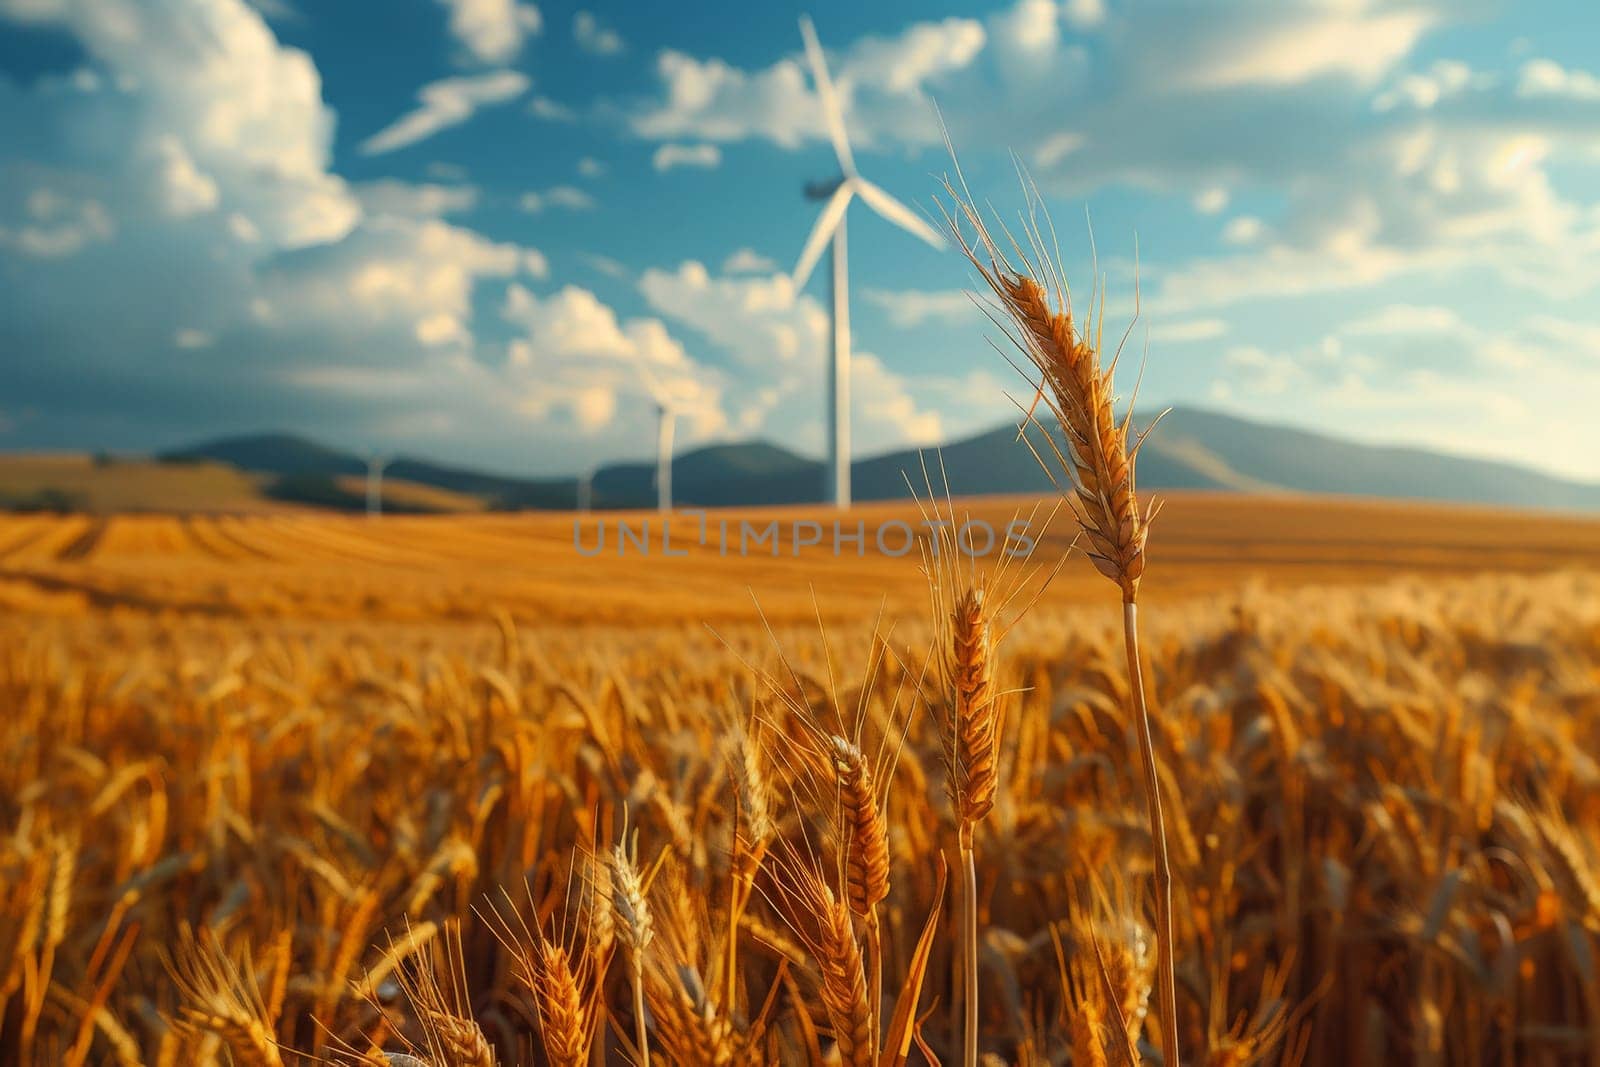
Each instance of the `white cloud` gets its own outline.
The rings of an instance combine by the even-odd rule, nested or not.
[[[592,195],[583,190],[573,186],[555,186],[543,191],[530,191],[523,193],[518,202],[522,211],[536,214],[552,208],[558,208],[570,210],[591,210],[596,207],[596,202]]]
[[[381,217],[371,221],[342,242],[316,249],[292,262],[271,265],[262,275],[260,291],[276,310],[280,326],[313,325],[336,330],[400,326],[424,344],[436,344],[441,339],[469,342],[473,290],[480,278],[513,278],[520,273],[542,274],[543,258],[517,245],[490,241],[471,231],[436,220]]]
[[[1460,61],[1450,60],[1438,60],[1424,73],[1407,73],[1397,81],[1393,88],[1378,95],[1373,102],[1374,109],[1381,112],[1391,110],[1403,104],[1419,110],[1434,108],[1440,101],[1454,97],[1470,86],[1475,80],[1485,83],[1489,80],[1481,76],[1475,77],[1470,67]]]
[[[607,166],[602,161],[592,157],[585,156],[580,159],[577,165],[578,172],[581,176],[589,178],[600,177],[607,173]]]
[[[630,275],[627,267],[615,258],[596,253],[581,253],[579,257],[581,261],[605,276],[618,279],[625,279]]]
[[[625,48],[623,40],[617,32],[603,25],[593,13],[585,10],[581,10],[574,13],[572,25],[573,38],[582,49],[593,54],[605,56],[620,54]]]
[[[771,273],[776,270],[776,263],[770,258],[762,255],[747,247],[743,247],[726,257],[721,270],[724,274]]]
[[[520,51],[525,37],[539,33],[542,22],[539,10],[534,5],[508,0],[437,0],[449,11],[449,30],[476,61],[487,64],[505,63]]]
[[[1600,392],[1600,362],[1593,354],[1600,331],[1596,324],[1539,316],[1501,327],[1467,326],[1446,309],[1398,304],[1315,342],[1275,352],[1245,345],[1228,350],[1223,362],[1224,376],[1212,384],[1211,396],[1233,410],[1264,417],[1305,420],[1341,436],[1354,435],[1384,443],[1406,442],[1437,449],[1507,459],[1590,479],[1600,478],[1600,465],[1589,450],[1572,447],[1591,433],[1590,398]]]
[[[109,241],[116,232],[116,226],[105,206],[95,199],[77,199],[40,186],[27,196],[20,219],[9,225],[0,220],[0,248],[11,248],[30,258],[51,259],[72,256],[90,244]]]
[[[690,136],[716,141],[740,140],[760,136],[791,148],[806,138],[823,136],[820,115],[799,62],[789,58],[753,75],[714,58],[703,62],[681,52],[667,50],[657,58],[657,72],[666,89],[666,99],[632,116],[632,130],[645,138],[660,140]]]
[[[1221,236],[1227,244],[1239,245],[1251,244],[1258,240],[1265,230],[1261,219],[1251,216],[1239,216],[1228,221]]]
[[[1593,168],[1596,156],[1580,147],[1600,134],[1600,114],[1573,107],[1594,91],[1596,78],[1541,59],[1522,63],[1520,76],[1498,76],[1447,58],[1408,68],[1420,40],[1452,18],[1448,6],[1429,0],[1397,7],[1364,0],[1302,0],[1233,6],[1162,2],[1069,12],[1040,0],[1016,0],[984,21],[918,22],[889,37],[832,42],[831,59],[855,146],[943,152],[928,96],[937,94],[954,143],[965,153],[1025,151],[1044,194],[1078,197],[1106,185],[1198,193],[1197,210],[1221,214],[1236,200],[1253,209],[1225,223],[1223,240],[1252,249],[1251,255],[1191,264],[1193,275],[1241,267],[1241,281],[1226,288],[1244,296],[1258,280],[1264,296],[1357,286],[1407,271],[1449,270],[1480,257],[1517,283],[1577,292],[1597,279],[1588,243],[1600,222],[1581,223],[1572,183],[1559,187],[1549,175],[1564,159]],[[827,139],[805,69],[796,52],[751,70],[669,51],[658,58],[661,98],[632,108],[633,131],[659,141],[764,139],[788,148]],[[1310,272],[1296,279],[1282,273],[1303,264]],[[1256,199],[1260,191],[1278,192],[1280,201]]]
[[[652,164],[655,170],[663,172],[679,167],[686,167],[708,169],[719,166],[722,158],[720,149],[714,144],[705,143],[692,145],[685,145],[668,143],[658,147],[652,157]]]
[[[1600,101],[1600,77],[1585,71],[1569,70],[1549,59],[1534,59],[1525,64],[1520,73],[1518,91],[1520,95],[1530,97],[1560,97],[1583,101]]]
[[[548,97],[542,96],[536,96],[530,100],[527,111],[536,117],[546,121],[565,123],[572,123],[577,121],[577,114],[573,109]]]
[[[783,438],[812,448],[821,446],[820,421],[810,416],[807,400],[797,412],[791,402],[798,397],[813,398],[820,409],[828,316],[814,298],[796,293],[786,274],[713,276],[699,262],[687,261],[674,270],[652,269],[641,275],[639,289],[654,311],[706,338],[739,361],[738,396],[730,399],[730,410],[738,412],[735,422],[744,432],[773,431],[772,420],[778,420]],[[856,454],[942,438],[945,422],[927,400],[948,383],[934,375],[919,375],[911,382],[887,367],[873,354],[859,350],[852,356],[853,428]]]
[[[355,187],[355,192],[366,212],[373,215],[392,215],[415,218],[433,218],[472,210],[478,202],[479,190],[471,185],[444,185],[433,183],[409,183],[393,179],[380,179]]]
[[[360,152],[368,155],[381,154],[418,143],[447,128],[466,122],[481,108],[514,99],[528,89],[529,81],[525,75],[511,70],[502,70],[479,75],[447,78],[427,85],[418,91],[419,106],[361,143]]]
[[[416,432],[452,432],[443,442],[461,462],[504,462],[504,443],[528,433],[513,399],[538,387],[505,367],[504,323],[485,324],[475,310],[498,287],[549,273],[539,250],[485,237],[439,217],[470,206],[470,188],[380,180],[353,188],[329,170],[333,115],[321,101],[320,78],[307,55],[278,44],[257,11],[238,0],[154,0],[136,5],[54,0],[29,16],[61,26],[88,56],[82,73],[18,84],[0,77],[0,112],[13,122],[0,147],[0,317],[38,351],[31,399],[41,425],[65,442],[127,431],[129,447],[150,447],[178,436],[223,433],[234,420],[397,445]],[[563,464],[565,438],[558,432],[538,440]],[[0,11],[14,13],[17,0],[0,0]],[[465,174],[433,170],[454,184]]]
[[[919,94],[924,85],[943,75],[966,68],[984,47],[988,36],[982,24],[972,19],[948,18],[936,23],[914,23],[894,37],[868,37],[859,41],[849,50],[839,70],[841,89],[848,92],[858,87],[875,87],[890,95]]]
[[[139,144],[144,167],[128,164],[128,185],[156,186],[166,207],[192,211],[212,200],[212,188],[231,211],[248,219],[272,247],[295,247],[339,238],[355,224],[360,211],[341,179],[328,172],[334,115],[322,104],[320,76],[307,53],[279,45],[259,12],[235,0],[162,0],[138,7],[137,17],[123,4],[37,0],[23,5],[11,0],[6,9],[12,18],[60,25],[73,34],[112,85],[94,75],[76,80],[77,94],[67,100],[52,96],[46,84],[31,102],[5,102],[4,107],[44,109],[35,120],[66,122],[59,109],[70,107],[87,128],[57,125],[52,135],[111,127]],[[121,141],[116,136],[101,144],[101,152],[116,151]]]
[[[207,212],[216,208],[219,201],[218,186],[214,179],[200,170],[176,137],[166,136],[159,139],[156,145],[164,190],[165,209],[171,216],[184,217]]]
[[[1106,9],[1104,0],[1065,0],[1063,7],[1063,15],[1070,25],[1079,30],[1090,30],[1099,26],[1106,20]]]
[[[1223,20],[1235,34],[1233,41],[1222,41],[1208,34],[1195,41],[1172,74],[1178,82],[1203,89],[1300,84],[1319,77],[1332,76],[1371,82],[1384,74],[1411,51],[1422,34],[1441,19],[1439,14],[1420,5],[1396,10],[1383,10],[1377,3],[1351,2],[1316,4],[1291,3],[1238,10]],[[1193,9],[1198,18],[1213,18],[1212,10]]]
[[[688,260],[673,272],[655,267],[643,272],[639,289],[654,310],[688,324],[748,364],[759,366],[774,360],[790,361],[817,350],[827,326],[827,317],[815,300],[797,296],[787,275],[728,277],[713,277],[702,264]]]
[[[905,379],[887,369],[878,358],[864,351],[852,355],[850,376],[853,414],[869,426],[876,424],[891,428],[903,444],[921,446],[939,443],[944,438],[944,423],[939,413],[920,406],[909,391]]]
[[[1457,312],[1447,307],[1400,304],[1393,304],[1376,313],[1354,320],[1345,325],[1341,332],[1348,335],[1443,334],[1457,333],[1466,329],[1466,324]]]
[[[919,327],[928,323],[984,323],[983,312],[966,290],[924,291],[909,290],[893,291],[868,288],[862,294],[868,302],[883,309],[894,326],[902,329]]]
[[[635,113],[630,121],[635,133],[656,140],[693,138],[705,141],[729,141],[760,137],[788,147],[825,136],[820,109],[798,55],[787,57],[758,72],[747,72],[717,59],[701,60],[669,49],[659,56],[656,70],[666,90],[666,98]],[[937,127],[924,93],[928,82],[969,65],[985,45],[986,33],[980,22],[952,17],[937,23],[914,23],[894,37],[864,37],[843,55],[834,69],[841,106],[849,117],[861,100],[873,102],[876,112],[898,123],[915,125],[927,141],[937,136]],[[874,134],[868,131],[862,140],[870,143]]]
[[[1151,326],[1149,336],[1151,341],[1174,344],[1191,343],[1216,339],[1226,335],[1229,331],[1228,323],[1223,320],[1214,318],[1206,318],[1162,323]]]
[[[562,407],[582,430],[592,431],[609,424],[625,392],[633,395],[632,403],[651,403],[650,392],[640,382],[644,374],[671,397],[693,436],[703,437],[721,431],[727,423],[722,411],[721,386],[716,376],[690,359],[684,349],[658,318],[637,318],[624,321],[592,292],[570,284],[551,296],[542,298],[515,284],[508,291],[503,317],[523,331],[507,350],[512,378],[525,384],[518,406],[528,415],[541,418]]]

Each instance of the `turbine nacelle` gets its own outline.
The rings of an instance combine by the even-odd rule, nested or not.
[[[849,179],[845,176],[841,175],[831,179],[820,181],[806,182],[803,186],[803,193],[806,200],[813,201],[826,201]]]

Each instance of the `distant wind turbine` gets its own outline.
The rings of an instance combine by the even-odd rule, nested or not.
[[[639,367],[644,384],[655,404],[658,416],[657,433],[657,457],[655,482],[657,490],[657,508],[662,514],[670,513],[672,505],[672,459],[674,431],[678,407],[667,391],[641,362]]]
[[[584,469],[578,476],[576,482],[576,506],[579,514],[587,514],[591,509],[594,469],[592,466]]]
[[[813,201],[826,201],[791,274],[796,292],[804,286],[830,237],[832,326],[828,384],[828,464],[832,472],[832,499],[836,506],[847,508],[851,504],[850,419],[850,353],[846,229],[845,214],[852,198],[857,196],[882,217],[936,248],[944,248],[944,241],[930,225],[880,187],[861,176],[856,170],[842,115],[810,17],[801,16],[800,27],[810,65],[841,173],[836,179],[805,185],[805,196]]]
[[[376,518],[382,512],[382,485],[383,473],[390,461],[389,457],[377,454],[370,454],[367,459],[366,494],[366,513],[369,518]]]

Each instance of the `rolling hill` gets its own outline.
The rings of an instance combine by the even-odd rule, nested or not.
[[[1376,446],[1200,409],[1178,408],[1167,415],[1145,443],[1139,465],[1141,489],[1222,489],[1236,492],[1334,494],[1582,511],[1600,509],[1600,485],[1562,479],[1525,467],[1409,448]],[[364,458],[303,437],[271,433],[224,438],[177,449],[151,460],[100,461],[19,456],[0,459],[0,506],[65,510],[233,510],[276,503],[348,510],[363,507]],[[1003,426],[929,451],[903,450],[861,459],[853,466],[854,495],[862,501],[904,499],[908,481],[924,492],[924,460],[933,485],[957,495],[1039,493],[1052,485],[1012,426]],[[674,463],[675,502],[683,506],[760,506],[815,502],[823,484],[823,464],[766,441],[714,444],[679,454]],[[576,506],[577,486],[574,478],[524,479],[402,456],[391,461],[385,474],[390,510],[567,509]],[[600,508],[646,507],[654,503],[654,463],[634,462],[603,466],[594,474],[592,500]],[[1029,434],[1036,451],[1050,454],[1042,430]],[[49,482],[52,470],[62,474],[61,486]],[[94,488],[102,481],[122,483],[113,488]]]
[[[1199,409],[1178,408],[1170,412],[1148,438],[1139,457],[1139,476],[1142,489],[1209,489],[1242,492],[1329,493],[1369,497],[1415,499],[1568,510],[1600,509],[1600,485],[1561,479],[1524,467],[1409,448],[1375,446]],[[706,448],[679,456],[674,465],[674,494],[681,503],[712,506],[796,503],[816,500],[823,482],[823,465],[767,443]],[[1009,425],[926,452],[927,473],[936,487],[946,478],[956,495],[1042,492],[1052,487],[1049,477]],[[907,479],[922,492],[924,453],[904,450],[855,461],[852,472],[854,494],[860,500],[895,500],[908,496]],[[641,463],[603,468],[595,480],[598,499],[648,505],[654,466]],[[1051,455],[1042,432],[1035,430],[1029,436],[1040,455]]]

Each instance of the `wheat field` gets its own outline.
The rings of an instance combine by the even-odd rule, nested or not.
[[[570,518],[128,517],[0,521],[0,694],[0,1063],[160,1064],[354,1062],[505,1063],[757,1063],[873,1062],[962,1062],[963,997],[956,810],[946,789],[934,618],[918,559],[572,557]],[[1198,1063],[1600,1064],[1600,853],[1600,523],[1457,509],[1177,495],[1158,521],[1143,653],[1173,868],[1177,1025],[1184,1057]],[[990,809],[974,833],[981,1062],[1073,1065],[1158,1059],[1149,847],[1118,617],[1091,566],[1075,556],[994,650],[992,687],[1005,709]],[[1018,502],[972,502],[974,511],[1012,512]]]
[[[6,518],[0,522],[0,896],[0,1063],[37,1064],[684,1065],[1251,1065],[1600,1065],[1600,521],[1328,500],[1140,495],[1135,470],[1144,432],[1115,411],[1114,368],[1095,310],[1076,317],[1030,203],[1019,242],[995,240],[965,190],[950,185],[947,221],[1038,386],[1025,441],[1057,483],[1059,500],[958,502],[947,495],[841,513],[699,514],[357,520],[298,514]],[[1005,532],[995,552],[959,550],[974,514]],[[904,531],[905,554],[881,551],[888,530]]]

